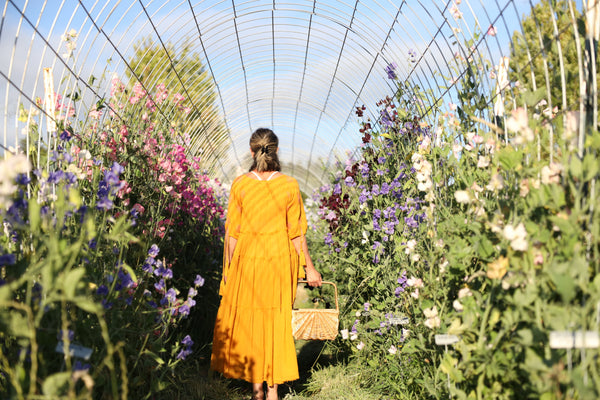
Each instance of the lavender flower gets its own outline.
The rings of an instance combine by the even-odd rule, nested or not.
[[[387,73],[388,79],[396,79],[397,77],[395,70],[397,68],[397,64],[395,62],[391,62],[393,63],[388,64],[385,69],[386,73]]]
[[[196,277],[194,281],[194,285],[198,287],[202,287],[204,285],[205,281],[205,279],[199,275],[196,275]]]

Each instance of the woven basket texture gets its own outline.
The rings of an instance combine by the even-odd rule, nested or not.
[[[296,309],[292,310],[292,329],[294,338],[298,340],[334,340],[338,333],[339,321],[339,308],[337,294],[337,288],[333,282],[323,282],[323,284],[330,284],[334,286],[335,292],[335,297],[336,309]],[[298,281],[301,283],[305,283],[305,281]]]

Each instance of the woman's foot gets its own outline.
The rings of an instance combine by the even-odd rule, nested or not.
[[[278,386],[276,383],[275,385],[267,387],[267,396],[266,400],[278,400]]]
[[[253,383],[252,386],[252,396],[251,400],[264,400],[264,396],[263,385],[262,383],[258,384],[259,383]]]

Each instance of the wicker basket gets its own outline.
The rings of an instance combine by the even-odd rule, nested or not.
[[[322,284],[331,284],[334,288],[336,309],[292,309],[292,328],[294,339],[311,340],[334,340],[338,333],[339,319],[339,311],[337,287],[333,282],[324,281]],[[304,280],[299,280],[298,283],[308,283]]]

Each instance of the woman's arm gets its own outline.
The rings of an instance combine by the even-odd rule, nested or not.
[[[321,286],[322,282],[322,278],[320,273],[315,268],[309,254],[307,244],[303,234],[302,235],[291,240],[296,250],[299,255],[303,253],[306,263],[305,267],[306,275],[306,279],[309,285],[315,287]]]

